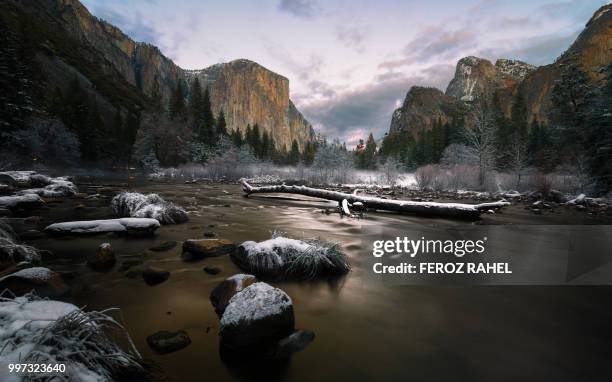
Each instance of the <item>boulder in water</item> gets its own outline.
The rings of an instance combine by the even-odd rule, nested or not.
[[[170,272],[160,268],[151,266],[146,268],[142,271],[142,276],[146,284],[151,286],[159,284],[167,280],[170,276]]]
[[[147,337],[146,341],[151,348],[152,349],[159,354],[165,354],[177,351],[184,348],[190,344],[191,344],[191,340],[186,331],[180,330],[175,332],[163,331],[159,331]]]
[[[0,278],[0,290],[8,289],[17,296],[21,296],[34,290],[38,296],[43,297],[57,298],[66,295],[70,290],[58,273],[44,267],[33,267],[24,269]]]
[[[98,248],[96,252],[91,254],[87,258],[87,263],[94,269],[100,270],[105,269],[111,268],[115,263],[116,259],[112,246],[108,243],[102,243]]]
[[[157,220],[163,224],[174,224],[186,222],[188,218],[187,212],[182,208],[170,202],[166,201],[157,194],[149,194],[145,195],[140,193],[124,192],[115,196],[111,201],[111,207],[115,213],[120,216],[125,216],[143,218],[152,218]]]
[[[161,226],[157,220],[148,218],[122,218],[120,219],[113,219],[69,222],[57,223],[47,226],[44,231],[51,234],[61,235],[80,234],[120,233],[152,233]]]
[[[247,287],[233,296],[230,300],[220,320],[220,334],[222,344],[225,348],[240,351],[251,349],[268,348],[294,331],[294,315],[292,299],[283,291],[263,282],[257,282]]]
[[[237,274],[227,278],[212,290],[210,297],[211,302],[217,314],[221,317],[231,298],[236,294],[248,286],[257,282],[256,276],[245,274]]]
[[[230,240],[224,239],[188,239],[183,244],[182,248],[184,253],[186,252],[196,256],[197,257],[214,257],[232,253],[236,247],[235,243]]]

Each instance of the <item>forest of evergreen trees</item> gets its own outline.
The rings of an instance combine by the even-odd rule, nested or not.
[[[386,135],[378,152],[379,160],[369,159],[369,163],[383,162],[391,156],[407,169],[412,170],[424,165],[441,163],[446,148],[453,144],[458,144],[477,151],[485,149],[476,146],[482,143],[484,137],[466,133],[471,127],[466,127],[466,121],[470,119],[484,125],[480,134],[491,134],[491,146],[486,148],[491,170],[506,171],[520,171],[526,168],[533,168],[542,173],[554,171],[560,167],[572,168],[575,173],[587,172],[590,177],[590,185],[594,192],[603,193],[612,189],[612,64],[605,68],[605,80],[602,86],[595,87],[579,65],[568,65],[560,80],[554,86],[551,98],[553,106],[547,123],[542,123],[536,119],[529,120],[527,108],[523,91],[519,88],[508,117],[503,112],[498,98],[494,95],[492,99],[480,98],[480,104],[475,104],[445,123],[440,120],[434,121],[432,128],[428,130],[422,128],[415,136],[405,132],[394,132]],[[483,121],[474,116],[481,107],[484,111]]]

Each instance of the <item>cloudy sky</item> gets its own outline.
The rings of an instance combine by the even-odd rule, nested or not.
[[[380,138],[388,129],[392,112],[402,101],[411,85],[435,86],[444,90],[453,74],[456,61],[463,56],[474,55],[494,60],[499,57],[520,59],[538,65],[550,63],[570,45],[596,9],[608,1],[600,0],[268,0],[222,0],[218,1],[178,0],[82,0],[93,14],[114,24],[136,40],[152,43],[184,69],[197,69],[239,58],[249,58],[289,78],[291,98],[316,129],[330,138],[339,138],[351,145],[371,131]]]

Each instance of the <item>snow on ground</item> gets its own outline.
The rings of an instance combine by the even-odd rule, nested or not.
[[[102,330],[106,327],[122,328],[113,319],[103,313],[96,312],[86,313],[69,303],[41,299],[33,295],[11,298],[0,297],[0,365],[4,365],[0,370],[0,380],[7,382],[21,381],[22,377],[14,373],[10,373],[7,364],[12,363],[48,363],[53,364],[62,363],[67,364],[66,373],[60,374],[63,378],[48,378],[53,380],[104,381],[112,380],[113,374],[123,369],[136,370],[144,373],[137,355],[124,352]]]
[[[292,307],[292,300],[285,292],[266,283],[262,282],[257,282],[249,286],[232,297],[220,320],[220,324],[222,327],[230,325],[237,325],[243,322],[248,322],[257,320],[271,316],[279,315]]]
[[[131,231],[148,231],[152,232],[159,228],[160,224],[156,219],[146,218],[121,218],[119,219],[93,220],[91,221],[76,221],[51,224],[45,228],[45,232],[60,234],[89,234],[115,232],[118,233],[125,233]]]
[[[166,201],[157,194],[149,194],[145,195],[140,193],[122,192],[114,197],[111,202],[111,207],[116,215],[123,216],[128,216],[140,218],[152,218],[157,220],[163,224],[175,224],[184,222],[188,220],[187,212],[182,208],[170,202]]]

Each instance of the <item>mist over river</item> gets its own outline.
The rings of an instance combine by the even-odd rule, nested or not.
[[[389,286],[372,277],[363,236],[377,227],[405,232],[413,237],[420,237],[423,230],[442,232],[450,227],[475,224],[468,221],[457,221],[371,212],[361,219],[342,218],[337,214],[324,214],[322,210],[335,207],[334,203],[297,196],[274,198],[256,195],[245,198],[240,186],[227,184],[191,184],[137,181],[129,185],[131,190],[146,193],[153,192],[184,207],[189,213],[189,223],[162,226],[153,237],[88,236],[84,237],[42,237],[26,241],[37,248],[53,251],[54,256],[43,260],[45,266],[64,273],[72,292],[66,300],[88,310],[100,310],[112,307],[121,308],[121,318],[142,356],[159,364],[158,380],[171,381],[257,379],[291,381],[370,381],[523,380],[527,369],[531,380],[564,381],[603,381],[612,379],[612,370],[607,366],[611,355],[612,325],[612,287],[456,286]],[[219,321],[209,300],[210,291],[227,277],[241,272],[227,255],[198,261],[184,261],[181,257],[181,241],[200,238],[208,231],[238,244],[247,240],[261,241],[270,238],[272,231],[281,231],[294,238],[318,238],[339,243],[349,258],[353,270],[347,275],[331,281],[270,283],[285,291],[293,300],[297,328],[311,330],[317,335],[313,343],[286,363],[246,370],[224,364],[219,355]],[[106,179],[81,179],[77,184],[81,193],[102,195],[99,199],[63,198],[41,210],[41,219],[30,228],[41,228],[52,222],[111,218],[110,197],[128,185]],[[536,217],[517,207],[502,214],[482,217],[484,225],[531,220],[531,224],[561,224],[570,219],[573,224],[589,224],[588,218],[583,215],[546,216]],[[188,331],[192,344],[179,351],[164,355],[154,353],[146,343],[146,337],[159,330],[182,330]],[[140,277],[128,278],[129,269],[121,265],[140,262],[170,270],[171,278],[157,286],[147,286]],[[111,243],[118,258],[115,268],[106,272],[95,272],[86,265],[86,256],[104,242]],[[179,245],[167,251],[155,252],[148,249],[166,241],[177,241]],[[220,267],[222,272],[214,276],[203,272],[205,266]]]

